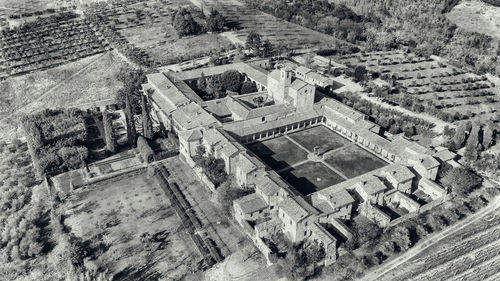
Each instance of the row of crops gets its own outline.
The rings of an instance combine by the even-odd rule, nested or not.
[[[491,267],[490,261],[498,264],[499,260],[500,216],[496,216],[491,222],[481,221],[476,222],[465,229],[447,237],[442,249],[432,251],[432,254],[417,258],[411,261],[411,267],[404,273],[390,279],[395,281],[412,280],[445,280],[450,277],[453,280],[484,280],[500,271],[498,267],[492,268],[492,270],[484,270],[483,267]],[[479,277],[484,279],[476,279]]]
[[[28,29],[26,26],[14,29],[2,31],[2,37],[0,41],[0,45],[2,57],[0,61],[0,71],[5,76],[22,74],[51,67],[88,56],[103,52],[109,49],[108,45],[101,34],[97,30],[90,21],[78,18],[60,21],[41,21],[36,24],[30,23]]]
[[[497,86],[485,76],[476,75],[449,65],[433,57],[419,57],[413,54],[399,51],[391,51],[387,52],[375,52],[351,54],[333,57],[338,61],[346,65],[353,67],[361,65],[366,68],[370,76],[379,77],[395,87],[403,94],[408,94],[415,97],[422,104],[440,109],[450,109],[449,113],[453,113],[457,110],[468,113],[470,118],[476,114],[489,114],[493,111],[478,112],[475,106],[479,104],[494,107],[500,102],[497,92]],[[385,97],[386,100],[397,103],[401,99],[400,95],[395,94]]]

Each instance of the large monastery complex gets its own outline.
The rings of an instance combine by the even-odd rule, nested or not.
[[[255,192],[234,201],[234,217],[266,258],[271,251],[264,241],[279,230],[292,242],[317,241],[326,251],[325,264],[331,264],[340,255],[339,244],[353,237],[348,226],[354,212],[360,213],[381,226],[394,224],[408,216],[429,208],[445,199],[447,191],[435,182],[438,171],[443,163],[458,165],[454,160],[454,154],[443,148],[427,149],[401,135],[390,135],[384,132],[365,115],[333,99],[326,97],[318,97],[317,88],[325,88],[332,84],[331,79],[304,67],[290,65],[268,72],[251,63],[236,63],[181,72],[156,73],[148,75],[148,83],[143,85],[144,93],[148,93],[163,124],[179,137],[181,158],[189,164],[210,188],[214,188],[193,161],[199,146],[204,146],[206,152],[224,161],[227,174],[231,176],[236,184],[250,188]],[[248,148],[253,144],[274,139],[318,127],[323,127],[353,148],[373,157],[383,164],[365,173],[351,176],[346,171],[337,183],[306,193],[302,192],[300,186],[294,186],[280,175],[280,171],[271,167]],[[220,99],[203,101],[188,85],[203,75],[207,77],[220,74],[227,70],[237,70],[257,86],[258,92],[241,95],[229,95]],[[319,163],[336,171],[325,159],[330,155],[335,155],[336,151],[317,147],[311,149],[305,148],[308,163]],[[254,101],[257,96],[265,102],[257,106]],[[393,210],[402,210],[396,219]]]

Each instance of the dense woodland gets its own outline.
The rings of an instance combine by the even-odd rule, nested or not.
[[[88,157],[87,140],[87,131],[85,125],[84,113],[78,109],[74,108],[69,109],[45,110],[31,115],[25,116],[22,120],[22,124],[25,131],[29,149],[37,174],[40,178],[57,174],[82,167],[86,162]]]
[[[340,39],[359,43],[368,50],[388,50],[398,48],[407,47],[419,54],[424,56],[435,55],[446,57],[456,66],[469,68],[480,74],[488,72],[496,73],[500,64],[496,59],[500,52],[499,41],[487,35],[466,31],[458,27],[447,19],[444,14],[452,9],[460,1],[454,0],[420,0],[416,1],[396,0],[340,0],[341,4],[328,3],[328,1],[312,1],[300,0],[288,5],[285,1],[254,0],[246,1],[248,5],[286,20],[335,36]]]

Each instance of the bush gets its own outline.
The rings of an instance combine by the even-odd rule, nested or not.
[[[150,146],[145,138],[141,136],[139,136],[137,142],[137,149],[140,154],[145,162],[150,163],[154,160],[154,152]]]

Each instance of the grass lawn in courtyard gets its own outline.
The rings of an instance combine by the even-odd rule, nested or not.
[[[253,152],[259,157],[274,170],[280,170],[293,165],[297,163],[307,159],[307,152],[302,149],[285,137],[283,136],[277,138],[255,143],[248,146],[249,149]]]
[[[325,159],[325,162],[332,166],[348,178],[352,178],[371,171],[382,167],[387,165],[387,163],[364,149],[356,145],[351,145],[334,152],[330,156]]]
[[[289,136],[297,142],[312,152],[314,151],[314,147],[318,146],[320,150],[324,152],[342,147],[343,146],[350,143],[348,140],[324,126],[317,126],[312,128],[290,134]]]
[[[280,174],[285,180],[302,194],[305,196],[316,191],[344,181],[344,179],[326,166],[320,162],[310,161],[285,171]]]

